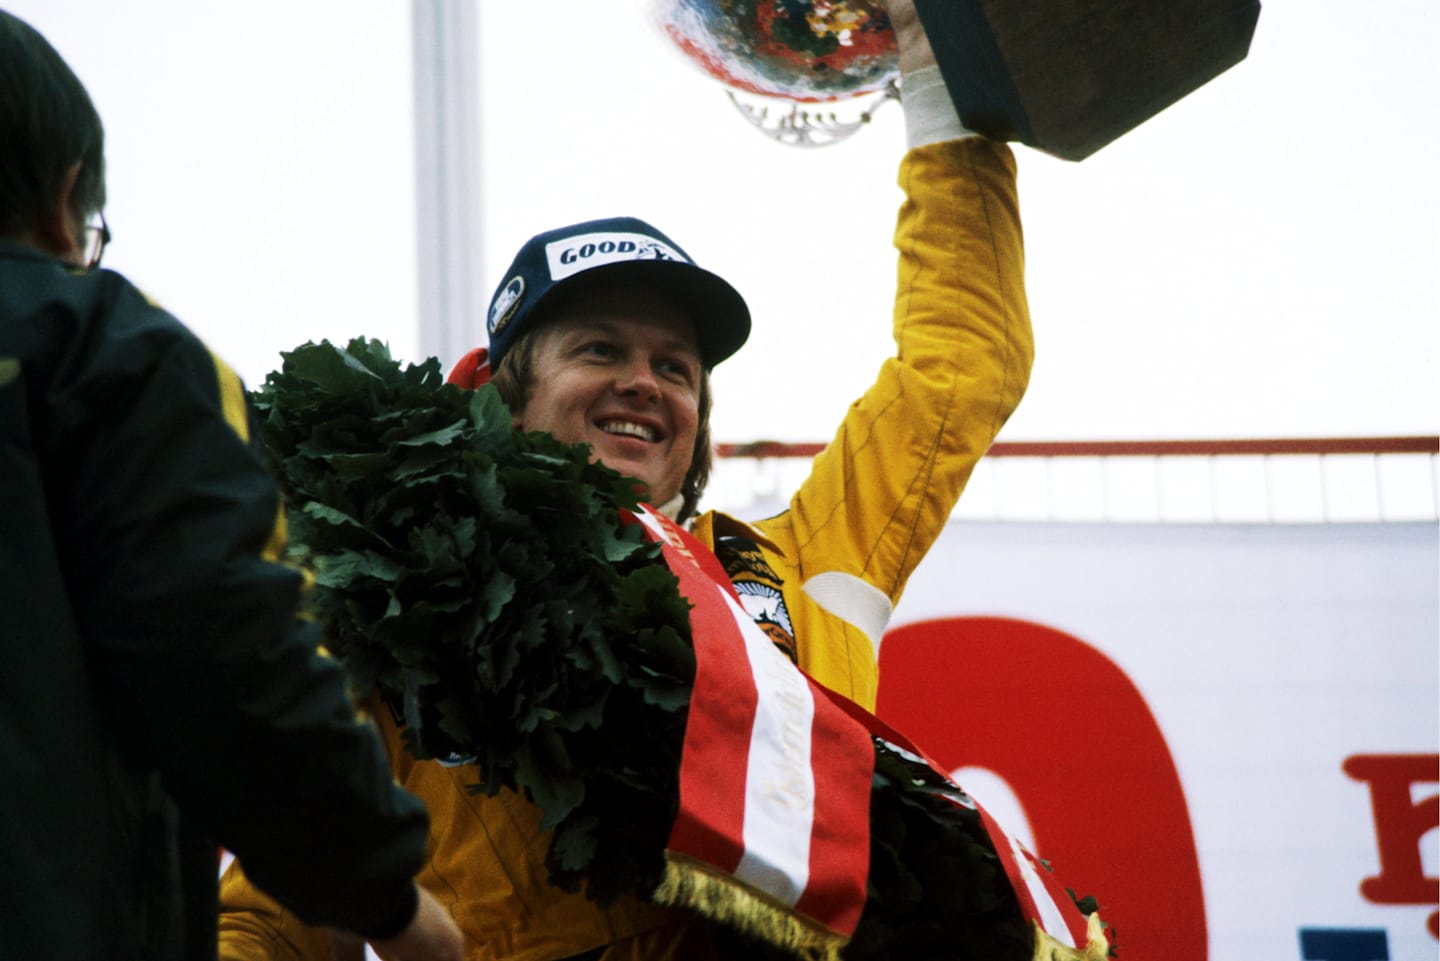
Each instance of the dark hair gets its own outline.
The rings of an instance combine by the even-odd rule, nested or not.
[[[520,413],[529,401],[535,380],[534,363],[537,334],[544,326],[543,322],[530,325],[508,348],[490,381],[513,412]],[[709,371],[702,366],[698,397],[698,424],[695,444],[690,466],[681,484],[682,504],[676,520],[682,522],[694,514],[709,479],[713,458],[710,436],[711,389]]]
[[[77,162],[81,168],[72,196],[71,213],[79,219],[103,208],[105,201],[103,126],[95,107],[80,80],[45,38],[22,20],[0,10],[0,235],[12,236],[24,232],[35,217],[51,209],[67,173]]]

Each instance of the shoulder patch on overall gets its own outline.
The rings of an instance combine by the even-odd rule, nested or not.
[[[792,622],[783,597],[783,581],[768,563],[755,542],[742,536],[728,535],[715,538],[714,552],[734,586],[744,608],[755,622],[793,663],[798,663],[798,653]]]

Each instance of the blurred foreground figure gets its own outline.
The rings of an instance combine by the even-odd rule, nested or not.
[[[90,961],[101,958],[193,959],[216,956],[217,844],[235,852],[259,884],[309,922],[348,929],[371,939],[386,958],[458,959],[462,952],[456,926],[411,879],[422,863],[428,822],[422,803],[394,785],[372,728],[356,719],[339,668],[320,651],[318,630],[296,619],[303,576],[273,560],[283,541],[275,485],[250,445],[242,384],[194,336],[116,273],[96,269],[107,240],[102,124],[84,88],[56,51],[30,26],[0,10],[0,583],[4,614],[0,648],[0,958]]]

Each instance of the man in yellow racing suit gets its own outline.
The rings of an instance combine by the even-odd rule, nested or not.
[[[938,536],[976,463],[1017,405],[1028,381],[1034,346],[1023,287],[1023,258],[1013,159],[1008,147],[966,133],[955,118],[936,68],[906,72],[904,102],[911,148],[900,166],[899,183],[906,196],[897,223],[898,285],[893,324],[898,353],[884,362],[876,382],[851,409],[785,512],[752,525],[715,511],[699,515],[691,529],[719,555],[756,618],[811,677],[869,710],[875,705],[879,637],[911,573]],[[493,797],[472,796],[465,786],[482,780],[474,767],[415,760],[405,751],[396,720],[383,710],[377,719],[399,783],[426,801],[434,828],[426,866],[417,879],[449,909],[466,936],[470,959],[638,961],[642,959],[718,957],[706,926],[690,914],[627,897],[606,908],[548,885],[544,860],[548,842],[535,807],[510,790]],[[233,869],[222,885],[222,959],[321,959],[330,957],[325,932],[303,927]],[[675,491],[651,488],[654,503],[665,503]]]

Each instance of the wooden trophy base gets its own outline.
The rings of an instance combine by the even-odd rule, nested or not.
[[[966,127],[997,139],[1016,140],[1066,160],[1081,160],[1245,58],[1259,14],[1259,0],[915,0],[916,8],[933,48],[950,95]]]

